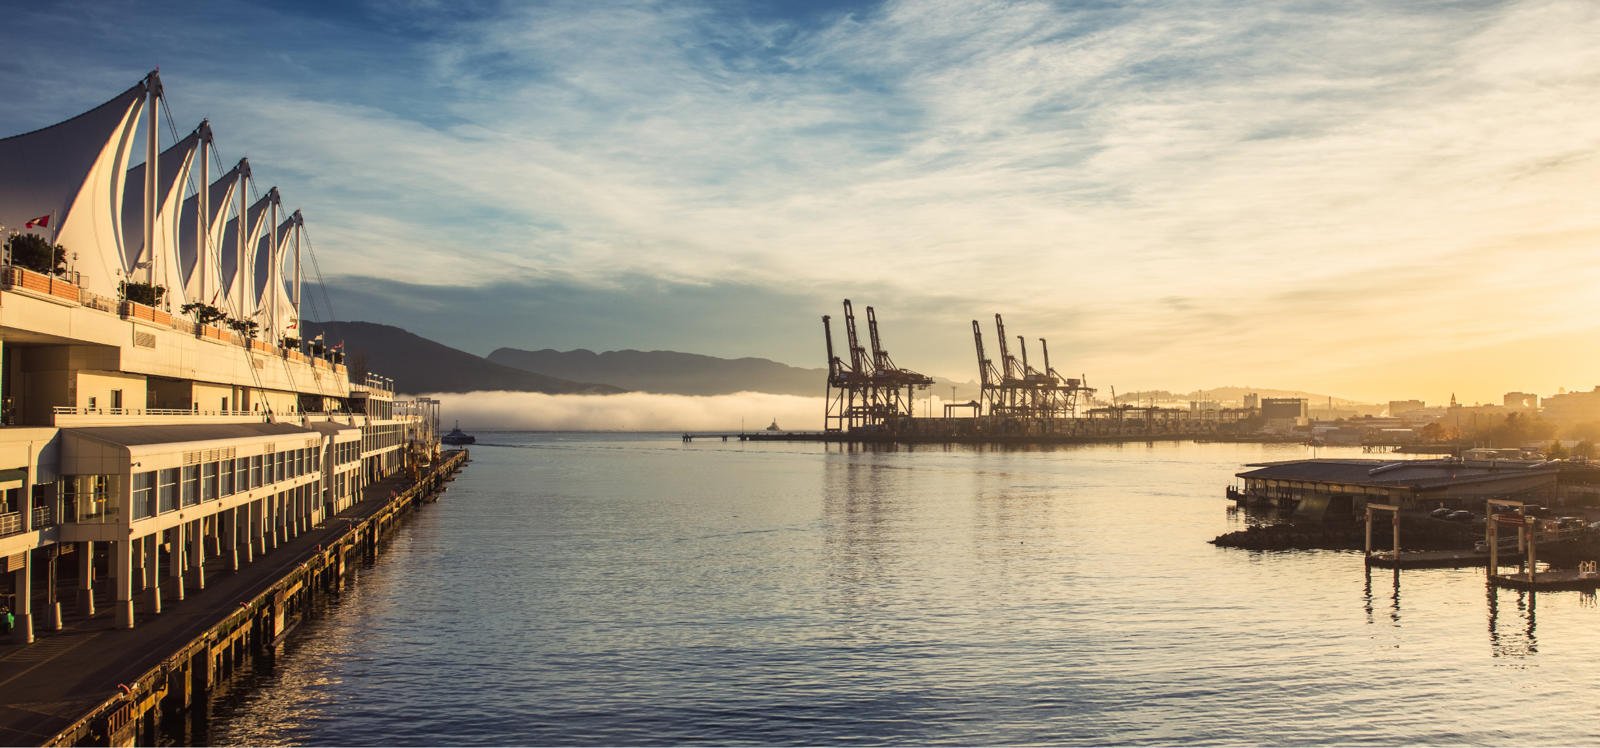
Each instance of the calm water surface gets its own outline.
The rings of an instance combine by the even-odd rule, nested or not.
[[[1308,456],[1301,446],[1167,444],[1026,450],[926,447],[877,450],[808,444],[680,443],[674,435],[488,434],[448,493],[401,528],[380,559],[240,691],[218,700],[201,740],[216,743],[404,744],[921,743],[1597,743],[1600,724],[1587,706],[1600,679],[1600,613],[1591,594],[1488,592],[1479,569],[1364,573],[1360,555],[1327,551],[1260,553],[1215,548],[1205,541],[1246,523],[1221,493],[1243,462]]]

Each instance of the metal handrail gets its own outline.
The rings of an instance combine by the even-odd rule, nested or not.
[[[31,528],[36,530],[51,527],[56,524],[56,519],[53,505],[46,504],[33,507]]]
[[[173,408],[94,408],[70,406],[53,406],[53,414],[58,415],[166,416],[256,416],[265,417],[265,413],[261,411],[237,410],[197,410]]]

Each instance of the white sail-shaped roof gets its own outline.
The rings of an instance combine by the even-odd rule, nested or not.
[[[283,269],[286,260],[294,254],[295,236],[299,228],[299,216],[298,211],[279,224],[277,231],[278,240],[276,249],[268,257],[267,247],[270,237],[263,237],[257,257],[258,296],[262,310],[262,328],[270,333],[267,339],[276,341],[287,335],[299,337],[298,323],[299,315],[288,292],[287,276]]]
[[[116,295],[122,256],[121,219],[123,180],[139,117],[152,76],[98,107],[60,124],[0,140],[0,223],[12,230],[23,230],[27,220],[50,215],[51,231],[45,234],[67,248],[69,263],[80,275],[80,281],[89,290],[112,298]]]
[[[237,165],[209,186],[208,209],[211,214],[208,224],[209,250],[207,260],[203,265],[199,263],[200,243],[198,239],[198,193],[185,200],[179,215],[179,255],[187,300],[218,307],[222,306],[224,287],[219,254],[225,243],[224,230],[230,223],[230,214],[240,182],[241,166]],[[204,277],[196,268],[203,268]]]
[[[240,263],[239,216],[234,216],[225,227],[221,258],[222,281],[227,290],[224,295],[226,307],[237,319],[252,319],[257,311],[252,262]],[[245,217],[246,237],[243,247],[254,247],[266,228],[271,198],[271,193],[258,200],[247,209]]]
[[[200,141],[199,128],[159,155],[157,175],[159,181],[154,252],[143,246],[145,163],[138,164],[127,172],[122,219],[122,228],[124,240],[123,269],[129,279],[142,282],[147,278],[154,278],[154,283],[167,289],[165,298],[169,309],[179,309],[187,302],[177,250],[180,204]],[[154,263],[148,266],[151,275],[146,275],[146,263]]]

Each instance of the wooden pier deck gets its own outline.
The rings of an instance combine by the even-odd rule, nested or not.
[[[61,632],[42,632],[34,645],[0,645],[0,745],[125,745],[154,743],[156,721],[162,710],[184,710],[232,672],[236,660],[275,642],[309,595],[323,584],[335,584],[358,553],[371,552],[404,511],[433,495],[466,460],[466,452],[446,452],[445,459],[416,485],[399,474],[366,487],[361,501],[317,527],[283,543],[232,573],[208,567],[206,588],[189,590],[184,600],[165,607],[159,615],[141,616],[136,629],[116,629],[109,604],[91,618],[69,618]]]
[[[1542,571],[1533,574],[1531,581],[1527,572],[1512,574],[1496,574],[1490,577],[1493,585],[1520,590],[1543,591],[1555,591],[1572,590],[1589,591],[1600,589],[1600,575],[1567,569]]]
[[[1414,569],[1441,568],[1460,568],[1487,565],[1489,557],[1488,551],[1406,551],[1399,554],[1398,561],[1392,552],[1380,551],[1367,556],[1367,565],[1383,568]]]

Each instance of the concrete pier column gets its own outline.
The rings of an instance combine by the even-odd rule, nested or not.
[[[46,605],[47,627],[52,631],[60,631],[62,627],[61,607],[59,601],[59,566],[61,554],[61,545],[57,543],[50,546],[46,558],[47,570]]]
[[[144,537],[142,542],[144,553],[144,573],[145,595],[147,612],[153,615],[161,613],[162,608],[161,583],[159,569],[160,533],[153,533]]]
[[[206,531],[207,519],[203,517],[193,522],[190,531],[190,583],[198,590],[203,590],[205,586],[205,573],[206,547],[209,535]]]
[[[130,539],[110,542],[107,547],[111,555],[109,568],[114,570],[113,586],[114,592],[115,623],[117,628],[134,628],[133,581],[133,560],[141,541]]]
[[[225,526],[219,526],[218,531],[219,540],[226,538],[226,545],[222,552],[227,561],[228,568],[232,572],[237,572],[240,566],[239,551],[239,540],[240,526],[239,519],[240,507],[228,510]]]
[[[263,516],[265,499],[250,502],[249,509],[249,537],[247,546],[249,550],[246,555],[245,562],[251,562],[257,552],[265,554]]]
[[[95,543],[91,541],[84,541],[77,544],[78,570],[77,611],[85,617],[91,617],[95,614],[94,595],[94,578],[95,570],[94,561]]]
[[[21,552],[22,562],[20,568],[13,570],[15,594],[13,612],[15,620],[12,636],[14,641],[25,644],[34,643],[34,631],[32,621],[32,566],[33,550]]]
[[[169,599],[180,601],[185,600],[184,579],[187,570],[187,544],[185,538],[185,530],[188,523],[181,523],[168,531],[171,550],[169,554],[169,570],[167,584],[169,588]]]

